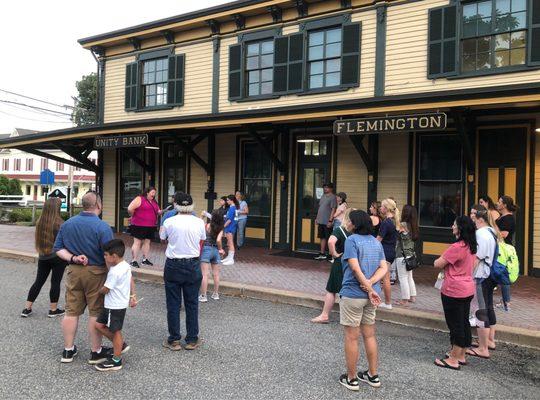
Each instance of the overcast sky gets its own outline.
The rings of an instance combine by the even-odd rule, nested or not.
[[[62,129],[71,126],[68,115],[52,114],[48,111],[31,109],[21,105],[6,102],[20,103],[68,114],[68,110],[7,93],[5,91],[13,92],[59,105],[73,105],[72,96],[76,96],[75,82],[84,75],[96,71],[96,64],[90,52],[82,48],[76,41],[81,38],[98,34],[229,2],[230,0],[97,0],[88,1],[72,0],[29,0],[19,1],[2,1],[0,13],[0,133],[10,133],[15,127],[42,130]]]

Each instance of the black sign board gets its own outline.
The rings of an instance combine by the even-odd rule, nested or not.
[[[96,137],[94,140],[94,149],[111,149],[118,148],[137,147],[141,147],[148,146],[149,142],[148,134],[138,134],[136,135],[114,136],[110,136]]]
[[[447,125],[447,115],[444,113],[432,113],[428,114],[404,115],[366,118],[346,120],[338,120],[334,122],[333,129],[333,134],[338,135],[374,134],[416,131],[433,131],[446,129]]]
[[[67,195],[63,193],[64,192],[58,189],[56,189],[50,193],[48,197],[57,197],[62,199],[66,199]]]

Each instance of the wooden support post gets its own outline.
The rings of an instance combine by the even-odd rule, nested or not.
[[[207,149],[208,153],[208,158],[207,167],[208,165],[207,174],[207,192],[205,193],[205,197],[207,200],[207,208],[210,213],[214,206],[214,202],[217,196],[215,192],[215,132],[208,135]]]

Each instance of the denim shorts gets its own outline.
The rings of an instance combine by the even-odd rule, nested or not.
[[[221,263],[221,260],[219,252],[217,247],[205,245],[203,248],[201,258],[201,262],[206,263],[213,264],[217,264]]]

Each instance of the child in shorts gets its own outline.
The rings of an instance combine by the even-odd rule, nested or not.
[[[121,354],[126,352],[129,348],[123,339],[122,332],[123,323],[127,307],[135,307],[137,303],[134,280],[133,280],[130,266],[123,258],[125,250],[125,246],[122,240],[115,239],[106,243],[103,247],[106,264],[109,269],[106,281],[100,292],[105,295],[104,302],[104,308],[97,320],[97,328],[101,333],[112,341],[113,345],[113,353],[105,362],[95,365],[95,368],[100,371],[114,371],[122,369],[122,363]]]

